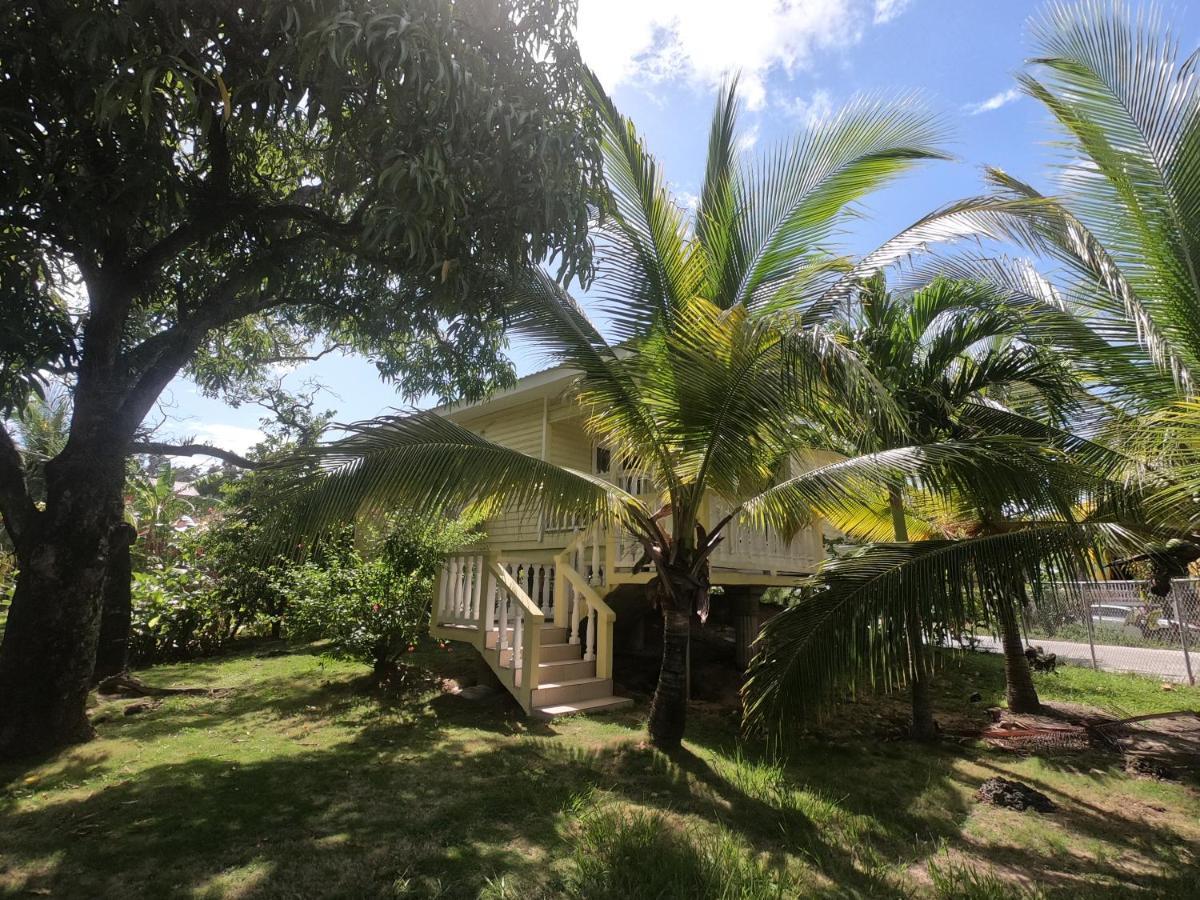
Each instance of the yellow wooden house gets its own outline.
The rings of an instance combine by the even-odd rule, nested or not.
[[[547,521],[544,516],[512,509],[485,521],[486,545],[451,556],[437,582],[430,629],[435,637],[473,643],[527,713],[549,716],[614,708],[631,701],[613,695],[612,667],[615,613],[607,600],[620,590],[627,594],[652,577],[652,571],[633,571],[643,549],[630,535],[597,522]],[[631,493],[652,497],[657,493],[645,473],[626,470],[605,447],[596,445],[585,431],[583,411],[573,398],[574,372],[561,366],[533,374],[482,402],[438,410],[458,424],[494,442],[563,466],[604,476]],[[728,587],[761,588],[792,585],[814,571],[824,557],[823,529],[817,524],[789,539],[750,527],[735,520],[726,527],[726,539],[711,556],[711,583]],[[725,516],[729,509],[717,497],[711,497],[703,518],[710,526]]]

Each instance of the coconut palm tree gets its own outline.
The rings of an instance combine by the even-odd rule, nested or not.
[[[773,726],[801,707],[818,708],[847,677],[871,671],[891,673],[884,651],[897,645],[887,612],[898,596],[927,597],[945,621],[956,621],[997,595],[1036,596],[1050,579],[1094,576],[1088,554],[1098,540],[1129,548],[1145,543],[1128,524],[1196,532],[1195,497],[1200,486],[1200,407],[1192,399],[1200,355],[1200,82],[1195,73],[1196,54],[1183,58],[1157,11],[1131,12],[1120,3],[1082,2],[1052,5],[1032,25],[1036,54],[1020,81],[1025,92],[1046,105],[1063,130],[1066,162],[1060,173],[1058,197],[1049,197],[998,169],[987,173],[993,194],[952,204],[913,226],[860,263],[866,269],[891,265],[932,241],[949,243],[964,235],[1011,242],[1036,254],[1032,259],[974,252],[921,260],[909,277],[922,281],[937,276],[975,284],[1023,308],[1058,312],[1042,341],[1072,355],[1072,365],[1092,391],[1092,402],[1073,412],[1070,433],[1005,409],[977,409],[994,426],[1062,449],[1095,480],[1080,493],[1082,523],[1039,508],[1000,517],[990,510],[991,528],[915,544],[879,547],[830,565],[821,580],[816,601],[802,612],[773,622],[746,694],[750,721]],[[834,611],[853,610],[860,627],[841,631],[845,643],[818,638]],[[1119,479],[1157,500],[1146,505],[1113,487]],[[817,636],[815,655],[793,656],[790,651]],[[813,688],[799,703],[787,695],[801,683]]]
[[[71,412],[70,394],[63,388],[55,383],[31,398],[29,403],[13,420],[31,497],[36,501],[45,501],[45,464],[61,451],[67,441]]]
[[[759,639],[759,649],[743,691],[745,724],[751,730],[779,734],[822,713],[847,691],[864,685],[890,687],[900,682],[909,670],[905,611],[916,604],[924,612],[926,633],[942,636],[961,630],[999,597],[1011,608],[1022,602],[1059,603],[1055,585],[1092,574],[1089,563],[1096,546],[1136,546],[1136,536],[1111,521],[1084,522],[1048,516],[1011,523],[1010,527],[957,538],[940,537],[906,543],[874,544],[851,556],[830,560],[811,584],[809,597],[768,621]]]
[[[900,432],[858,428],[830,436],[832,445],[851,455],[890,449],[889,442],[911,445],[954,438],[961,440],[996,435],[984,425],[998,423],[997,417],[970,416],[985,406],[1007,408],[1016,415],[1037,415],[1061,424],[1081,392],[1076,377],[1060,355],[1038,344],[1043,326],[1053,334],[1062,313],[1010,303],[985,285],[939,278],[902,296],[888,291],[883,273],[878,273],[859,287],[849,314],[836,326],[899,405],[904,426]],[[1008,674],[1009,704],[1016,711],[1033,711],[1039,704],[1025,656],[1017,617],[1006,593],[993,595],[991,607],[1003,636]],[[1023,502],[1026,497],[1013,497],[1002,503],[957,496],[951,520],[924,520],[920,531],[940,536],[969,527],[988,529],[1003,527],[1005,506]],[[913,662],[913,736],[931,739],[936,733],[929,702],[924,652]],[[896,484],[888,492],[895,542],[908,542],[911,511],[904,508],[904,485]],[[910,614],[910,647],[918,647],[919,607]],[[1058,505],[1069,507],[1074,497],[1067,496]],[[1002,432],[1012,421],[1000,420]]]
[[[1005,564],[989,569],[984,538],[1014,532],[1020,519],[1035,515],[1039,524],[1068,524],[1077,513],[1073,508],[1096,473],[1082,458],[1083,443],[1058,427],[1087,398],[1063,356],[1041,343],[1049,336],[1072,332],[1076,324],[1062,308],[1014,301],[986,284],[939,278],[902,293],[890,293],[881,272],[858,285],[846,314],[834,326],[888,391],[901,412],[902,428],[889,430],[856,424],[847,431],[825,433],[826,442],[849,458],[860,453],[877,454],[895,443],[910,446],[955,440],[963,444],[1014,441],[1013,452],[1024,456],[1030,477],[1009,494],[984,471],[978,479],[962,477],[936,491],[926,482],[890,484],[879,509],[882,523],[833,521],[852,537],[884,537],[891,542],[830,566],[814,583],[820,592],[771,621],[747,683],[747,706],[757,718],[782,697],[792,696],[792,710],[785,703],[773,711],[782,716],[811,706],[812,693],[798,694],[799,685],[844,682],[871,670],[886,684],[907,678],[912,692],[912,735],[923,740],[937,736],[929,700],[929,644],[948,629],[960,629],[972,606],[996,623],[1003,637],[1010,707],[1024,712],[1039,706],[1019,629],[1021,606],[1028,596],[1024,579],[1001,578]],[[907,582],[922,589],[906,589],[881,577],[887,566],[931,568],[930,551],[948,555],[953,547],[959,553],[979,552],[977,559],[949,559],[937,572],[944,579],[958,579],[973,565],[974,572],[965,584],[933,584],[929,571],[909,574]],[[876,660],[855,641],[905,644],[907,651]],[[816,601],[831,614],[815,616],[808,603]],[[862,584],[851,574],[865,571],[871,576]],[[864,603],[868,616],[851,608]]]
[[[711,126],[706,173],[694,216],[675,201],[633,126],[596,90],[607,186],[596,233],[598,277],[592,293],[608,322],[605,335],[570,295],[540,269],[514,274],[509,293],[510,328],[539,345],[551,359],[578,372],[576,390],[594,438],[648,470],[661,493],[650,507],[607,481],[504,448],[430,413],[352,425],[350,436],[323,449],[320,474],[301,480],[290,518],[312,534],[373,507],[403,504],[426,510],[497,501],[550,514],[599,518],[628,529],[641,543],[664,624],[663,661],[649,719],[650,736],[660,747],[678,746],[686,717],[685,662],[691,616],[708,603],[708,560],[728,521],[702,522],[701,503],[707,493],[729,501],[734,516],[790,534],[819,512],[844,521],[869,520],[886,484],[919,482],[935,489],[988,475],[1009,490],[1028,476],[1012,463],[1011,447],[929,441],[914,449],[889,439],[884,450],[779,481],[788,461],[824,429],[846,432],[865,410],[877,428],[895,429],[903,419],[888,391],[838,336],[821,325],[818,310],[833,310],[847,293],[854,266],[827,250],[858,199],[919,161],[939,158],[937,124],[912,101],[859,100],[754,163],[737,151],[735,86],[720,97]]]

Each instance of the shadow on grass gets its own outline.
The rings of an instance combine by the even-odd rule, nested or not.
[[[19,889],[67,897],[163,896],[201,892],[218,881],[227,888],[231,878],[245,896],[371,896],[402,889],[419,896],[475,897],[499,879],[520,885],[525,896],[559,896],[565,888],[561,869],[546,863],[571,856],[570,809],[573,799],[596,791],[692,815],[728,830],[782,870],[788,854],[800,854],[839,884],[873,897],[897,896],[895,889],[854,867],[847,852],[824,839],[821,829],[798,810],[781,810],[745,792],[687,750],[671,758],[631,740],[589,750],[564,745],[553,736],[524,735],[501,741],[447,728],[441,715],[407,725],[380,722],[363,728],[354,739],[329,749],[240,763],[205,758],[152,767],[85,797],[67,796],[44,806],[0,812],[7,869],[23,873]],[[678,853],[695,852],[698,868],[706,848],[681,844]],[[481,716],[471,716],[471,729],[479,729]]]
[[[1087,859],[1047,846],[983,839],[965,831],[981,769],[1012,775],[1007,758],[982,749],[929,748],[871,738],[805,741],[787,761],[774,761],[740,744],[728,716],[693,715],[686,749],[668,757],[642,742],[644,708],[607,718],[607,725],[527,720],[504,692],[473,703],[451,694],[389,699],[363,695],[343,671],[334,682],[272,669],[227,697],[175,697],[153,712],[104,725],[104,736],[142,747],[189,729],[233,736],[249,730],[296,732],[296,740],[277,741],[269,756],[254,756],[252,745],[218,759],[215,754],[158,765],[106,760],[102,745],[65,755],[59,767],[43,773],[35,803],[0,802],[0,889],[68,897],[244,896],[257,897],[412,895],[449,897],[596,895],[570,877],[579,852],[578,804],[605,798],[704,824],[697,837],[619,850],[650,866],[655,846],[669,847],[672,864],[696,883],[713,872],[703,835],[730,834],[787,886],[802,868],[805,887],[782,896],[902,897],[895,872],[949,848],[1005,870],[1038,875],[1046,887],[1065,896],[1126,897],[1133,877],[1125,859]],[[1140,820],[1136,810],[1114,814],[1034,777],[1017,776],[1050,794],[1062,807],[1052,818],[1011,819],[1012,826],[1058,828],[1149,863],[1135,877],[1165,896],[1194,883],[1195,852],[1178,833]],[[309,727],[326,729],[316,749],[301,736]],[[88,794],[86,782],[102,775],[109,780]],[[1071,778],[1088,776],[1080,760]]]

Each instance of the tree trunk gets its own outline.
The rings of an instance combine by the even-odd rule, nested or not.
[[[938,738],[938,727],[934,718],[930,690],[926,654],[924,649],[920,611],[914,605],[906,618],[906,633],[910,656],[911,678],[911,711],[910,736],[917,740],[932,741]],[[896,542],[908,542],[908,535],[901,490],[897,487],[889,489],[889,500]]]
[[[114,531],[109,550],[109,560],[104,580],[102,610],[93,681],[98,682],[104,678],[126,672],[129,666],[129,641],[132,616],[131,597],[132,564],[130,546],[136,539],[136,529],[124,522]]]
[[[123,457],[66,451],[46,465],[47,505],[17,547],[19,574],[0,651],[0,758],[14,758],[42,753],[91,738],[93,732],[85,710],[94,669],[101,614],[101,602],[110,535],[119,521],[113,512],[120,507],[123,478]]]
[[[911,678],[911,710],[910,737],[920,741],[933,741],[938,739],[938,726],[934,719],[929,680],[920,623],[914,612],[914,616],[909,619],[907,631],[913,670]]]
[[[663,656],[657,684],[650,711],[649,732],[652,743],[661,749],[672,750],[680,746],[686,723],[687,703],[687,661],[690,639],[690,609],[671,609],[663,602]]]
[[[1006,696],[1010,710],[1017,713],[1036,713],[1041,709],[1040,701],[1034,685],[1020,629],[1019,620],[1012,603],[999,597],[995,604],[1001,634],[1005,660]]]

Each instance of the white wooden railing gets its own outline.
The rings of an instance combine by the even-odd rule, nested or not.
[[[545,614],[516,579],[492,554],[464,552],[448,557],[437,580],[431,619],[435,633],[445,634],[448,629],[454,629],[453,637],[471,642],[484,654],[494,653],[493,664],[526,711],[531,710],[532,694],[537,687],[541,640],[540,629],[545,623]]]
[[[555,607],[555,624],[567,629],[568,642],[576,644],[583,642],[583,659],[596,661],[596,676],[608,679],[612,674],[612,645],[615,614],[596,589],[605,585],[608,569],[606,533],[598,522],[589,528],[579,531],[555,559],[555,595],[563,600]]]
[[[512,554],[505,553],[500,555],[497,561],[522,588],[546,618],[551,618],[554,613],[555,585],[554,564],[515,558]]]
[[[729,561],[733,562],[784,557],[792,555],[793,549],[788,541],[772,530],[757,528],[734,517],[724,528],[724,539],[714,551],[711,558],[714,562]],[[718,522],[728,514],[732,507],[721,498],[713,497],[709,500],[711,512],[709,518],[712,523]]]

